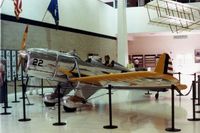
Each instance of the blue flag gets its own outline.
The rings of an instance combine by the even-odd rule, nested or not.
[[[48,10],[52,15],[55,21],[56,25],[60,24],[59,23],[59,15],[58,8],[58,4],[57,0],[51,0],[51,1],[48,7]]]

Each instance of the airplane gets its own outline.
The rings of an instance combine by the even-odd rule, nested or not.
[[[186,85],[181,85],[177,79],[172,76],[172,68],[170,59],[168,54],[165,53],[161,55],[156,68],[154,72],[142,71],[132,72],[120,65],[116,64],[116,66],[112,67],[101,66],[94,63],[88,63],[83,61],[79,58],[77,56],[73,56],[66,53],[66,54],[51,50],[35,48],[27,49],[27,62],[25,68],[28,75],[43,79],[54,80],[61,83],[62,88],[65,93],[69,93],[72,89],[76,89],[75,94],[64,101],[64,107],[67,112],[74,110],[87,102],[87,99],[96,92],[96,91],[109,85],[116,86],[123,86],[125,89],[131,87],[138,89],[142,88],[148,90],[149,87],[153,88],[152,91],[164,91],[168,90],[167,88],[159,89],[163,86],[169,86],[172,84],[176,85],[178,91],[186,89]],[[48,95],[44,97],[44,103],[48,106],[56,105],[54,104],[58,101],[52,96],[56,96],[56,89],[53,95]],[[157,95],[158,98],[158,92]]]
[[[161,26],[169,26],[171,31],[174,32],[179,33],[185,31],[189,31],[193,30],[198,29],[200,28],[200,18],[199,16],[200,8],[190,5],[183,3],[185,4],[182,3],[170,0],[153,0],[146,4],[145,6],[147,9],[149,20],[150,23],[155,24]]]
[[[130,89],[128,90],[137,89],[141,89],[148,90],[157,91],[157,98],[160,91],[166,91],[171,88],[164,88],[167,86],[171,86],[172,84],[176,86],[176,91],[179,92],[187,88],[187,86],[181,83],[175,78],[173,76],[172,71],[173,73],[172,62],[170,57],[167,53],[163,53],[160,57],[154,72],[144,71],[138,71],[133,72],[129,70],[123,66],[115,62],[114,62],[112,67],[105,66],[100,62],[97,61],[87,62],[82,61],[76,54],[72,53],[64,53],[53,50],[44,49],[40,48],[30,48],[25,51],[25,45],[24,40],[21,46],[23,48],[19,52],[19,58],[18,69],[21,64],[23,68],[29,76],[33,76],[44,79],[53,80],[61,83],[62,88],[66,88],[68,94],[74,88],[74,95],[64,98],[63,105],[65,112],[73,112],[80,108],[87,103],[88,98],[95,93],[99,89],[108,87],[108,85],[119,86],[124,89]],[[53,98],[50,96],[46,96],[44,99],[46,105],[51,105],[51,101],[55,106],[55,101],[53,101],[55,97]],[[113,89],[118,89],[114,87]]]
[[[130,70],[128,69],[116,62],[114,62],[112,67],[110,66],[106,66],[98,60],[91,58],[91,62],[86,62],[82,60],[76,55],[72,52],[68,53],[64,53],[53,50],[44,49],[38,48],[31,48],[27,50],[26,60],[27,64],[24,69],[26,70],[28,75],[44,79],[58,81],[56,82],[62,83],[61,86],[62,94],[64,97],[64,94],[68,94],[71,90],[79,88],[87,88],[86,92],[85,89],[80,93],[84,93],[84,97],[88,97],[95,93],[101,87],[95,87],[90,85],[80,84],[77,82],[69,83],[68,80],[72,77],[82,77],[98,75],[105,74],[116,73],[129,72]],[[45,95],[44,100],[45,105],[48,106],[54,106],[57,101],[57,88],[53,93],[49,95]],[[88,91],[89,88],[90,91]]]

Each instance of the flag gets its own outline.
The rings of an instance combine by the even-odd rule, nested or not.
[[[55,21],[56,25],[60,24],[59,23],[59,15],[58,8],[58,4],[57,0],[51,0],[51,1],[49,5],[47,10],[51,13]]]
[[[17,19],[19,19],[19,15],[22,11],[22,0],[13,0],[14,2],[14,12],[16,16]]]

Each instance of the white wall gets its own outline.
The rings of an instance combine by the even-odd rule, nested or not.
[[[200,72],[200,63],[195,63],[194,60],[194,50],[196,49],[200,49],[200,34],[189,34],[187,38],[183,39],[173,39],[175,38],[171,35],[151,36],[135,36],[133,41],[129,41],[129,54],[160,54],[164,52],[168,52],[173,60],[173,62],[175,71],[180,71],[184,73],[189,73]]]
[[[117,34],[117,10],[97,0],[58,0],[60,17],[60,25],[88,31],[114,36]],[[156,32],[169,31],[171,30],[167,27],[167,28],[149,24],[149,21],[146,7],[134,7],[132,8],[127,8],[127,27],[128,33]],[[34,20],[42,21],[44,15],[49,4],[50,0],[27,0],[23,2],[23,11],[20,16],[26,18]],[[12,0],[4,0],[4,3],[2,7],[2,13],[14,16],[14,6]],[[44,19],[45,22],[54,23],[52,16],[51,16],[48,11]],[[190,4],[194,6],[200,7],[200,3],[199,2],[195,3]]]
[[[117,32],[116,20],[117,14],[117,10],[97,0],[58,0],[59,4],[60,18],[60,25],[74,28],[94,32],[109,35],[115,36]],[[146,8],[142,7],[138,7],[134,8],[127,8],[127,27],[128,33],[138,33],[169,31],[169,28],[164,28],[157,26],[149,25],[148,22],[149,22]],[[22,17],[30,19],[35,20],[41,21],[49,4],[50,0],[27,0],[23,2],[23,11],[21,14]],[[146,54],[149,52],[157,52],[159,53],[165,51],[169,51],[178,45],[182,41],[175,41],[169,37],[164,39],[164,47],[159,44],[160,40],[156,43],[151,38],[149,41],[147,36],[148,44],[144,43],[144,39],[140,40],[138,44],[143,44],[145,45],[138,46],[134,49],[134,45],[131,46],[133,50],[137,49],[136,51],[132,51],[137,53],[138,51],[142,52]],[[14,16],[13,5],[13,0],[5,0],[2,9],[2,13]],[[60,42],[65,39],[65,37],[53,34],[53,32],[46,31],[42,30],[43,36],[47,36],[51,40],[54,35],[59,37]],[[44,19],[45,22],[54,23],[52,16],[48,12]],[[101,43],[101,45],[104,41],[100,42],[100,39],[91,41],[88,38],[87,42],[91,44],[91,43],[95,44]],[[72,39],[66,41],[73,42],[77,42],[77,41],[81,42],[81,37],[76,38],[72,37]],[[15,33],[21,34],[22,28],[19,31],[18,27],[12,27],[15,29]],[[187,42],[188,44],[194,40],[187,38],[189,39],[183,40],[182,39],[183,43]],[[158,44],[154,47],[146,49],[149,43],[153,45]],[[191,54],[194,49],[200,43],[196,43],[190,52]],[[196,6],[200,6],[200,3],[192,3]],[[3,33],[10,35],[9,30]],[[50,49],[54,47],[54,45],[49,45]],[[10,38],[4,38],[5,40],[9,41]],[[36,40],[32,40],[39,44],[41,44]],[[39,36],[36,32],[34,36]],[[7,44],[4,43],[5,48]],[[62,48],[63,43],[60,44]],[[169,43],[165,43],[165,42],[169,41]],[[95,47],[99,47],[97,44]],[[188,50],[187,48],[182,50]],[[123,54],[122,52],[117,54]],[[195,40],[198,42],[200,40]],[[108,44],[109,41],[105,43]],[[80,42],[76,44],[81,44]],[[137,44],[135,41],[134,44]],[[47,44],[44,45],[47,47]],[[5,28],[2,30],[6,30]]]
[[[127,27],[128,33],[137,33],[142,32],[140,33],[148,32],[152,32],[169,31],[169,28],[167,28],[149,24],[149,20],[147,12],[147,9],[144,7],[134,7],[132,8],[127,8]]]
[[[108,35],[115,36],[116,32],[116,13],[115,9],[99,1],[95,0],[58,0],[59,13],[60,19],[60,25],[73,28],[89,31],[103,34]],[[23,10],[20,16],[26,18],[33,20],[42,21],[44,15],[49,4],[50,0],[23,0]],[[5,14],[14,16],[14,5],[12,0],[4,0],[4,2],[2,8],[2,13]],[[44,19],[45,22],[54,23],[54,21],[52,17],[48,11]]]
[[[196,49],[200,49],[200,34],[191,34],[193,35],[188,35],[188,39],[174,39],[172,35],[154,36],[143,36],[137,37],[135,36],[133,41],[129,41],[129,54],[144,54],[142,55],[149,54],[160,54],[164,52],[167,52],[171,56],[173,64],[174,71],[176,72],[180,72],[182,73],[181,78],[181,82],[187,85],[188,89],[183,93],[186,93],[190,87],[192,82],[193,79],[194,81],[194,76],[190,74],[192,74],[198,72],[199,75],[200,73],[200,63],[195,63],[194,58],[194,50]],[[178,79],[178,75],[174,75],[177,77]]]
[[[116,40],[93,36],[70,32],[57,30],[41,27],[29,25],[29,28],[27,40],[27,48],[33,48],[35,47],[52,49],[60,51],[65,51],[67,52],[72,50],[75,49],[80,57],[84,60],[86,59],[88,53],[92,53],[99,54],[99,56],[103,57],[106,55],[110,55],[111,59],[116,60],[117,58],[117,49]],[[25,26],[24,24],[6,21],[2,21],[1,38],[2,36],[1,44],[2,42],[1,48],[4,49],[20,49],[20,47]]]

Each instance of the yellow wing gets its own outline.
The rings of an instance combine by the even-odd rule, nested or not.
[[[178,87],[179,90],[182,90],[187,88],[187,86],[185,85],[181,85],[177,79],[172,76],[165,74],[160,74],[156,72],[126,72],[128,73],[110,74],[94,76],[92,76],[77,78],[73,78],[69,80],[72,82],[78,81],[83,83],[101,86],[106,86],[108,85],[130,87],[141,88],[139,87],[145,88],[146,86],[147,90],[149,87],[153,88],[154,86],[155,90],[157,88],[174,85]]]
[[[187,86],[185,85],[180,84],[178,80],[171,75],[173,75],[173,71],[172,62],[169,55],[167,53],[163,53],[160,57],[154,72],[148,72],[146,71],[121,73],[115,74],[110,74],[91,76],[86,77],[74,78],[70,79],[71,82],[75,82],[78,81],[83,83],[95,85],[100,86],[106,86],[110,85],[115,86],[120,86],[127,87],[148,89],[151,88],[155,90],[160,90],[159,88],[171,87],[169,86],[174,85],[177,87],[177,91],[179,91],[187,88]]]

